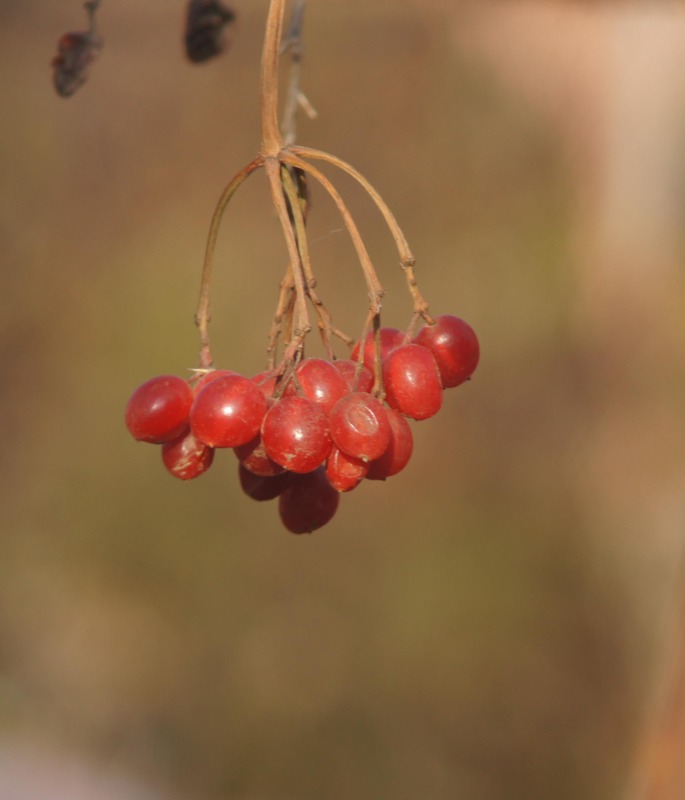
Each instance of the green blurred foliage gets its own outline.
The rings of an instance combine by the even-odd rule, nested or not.
[[[156,449],[129,441],[121,419],[127,396],[145,378],[195,366],[197,345],[193,321],[205,235],[215,202],[226,180],[254,155],[259,141],[257,79],[265,3],[236,3],[240,18],[231,48],[219,61],[197,68],[182,60],[179,8],[164,3],[104,2],[99,19],[106,45],[87,85],[68,102],[53,95],[48,65],[58,33],[81,24],[78,2],[4,4],[2,16],[0,234],[2,241],[2,404],[6,436],[0,458],[5,495],[0,574],[0,713],[7,737],[20,730],[119,763],[194,797],[259,799],[426,798],[598,800],[617,796],[636,722],[644,662],[633,603],[610,554],[594,541],[575,483],[578,453],[596,398],[586,360],[569,323],[574,295],[571,179],[560,144],[539,116],[504,91],[486,65],[459,54],[439,14],[390,3],[311,3],[306,24],[305,90],[320,116],[300,123],[300,141],[338,154],[361,169],[387,198],[418,256],[418,277],[434,311],[458,313],[481,335],[482,363],[473,382],[447,395],[440,417],[415,426],[416,452],[409,469],[386,484],[364,486],[343,500],[335,521],[312,537],[290,537],[280,527],[274,506],[255,504],[240,494],[232,454],[223,453],[207,476],[186,486],[165,474]],[[261,174],[245,185],[229,210],[219,244],[212,328],[218,365],[253,373],[263,368],[266,337],[286,254]],[[314,191],[311,221],[312,253],[322,295],[343,327],[359,333],[365,315],[365,291],[341,223],[323,193]],[[385,323],[406,326],[411,309],[382,219],[349,180],[339,180],[388,290]]]

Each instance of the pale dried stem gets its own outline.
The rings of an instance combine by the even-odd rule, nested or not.
[[[359,377],[364,360],[367,338],[372,328],[374,332],[374,382],[372,390],[375,395],[383,399],[383,393],[381,363],[380,332],[381,322],[380,311],[376,312],[372,309],[370,309],[365,321],[360,339],[360,346],[354,380],[354,387],[358,385]]]
[[[302,157],[325,161],[337,167],[356,180],[364,189],[376,205],[383,216],[397,247],[400,258],[400,264],[405,273],[408,288],[412,298],[415,311],[431,325],[433,320],[428,311],[429,307],[419,290],[414,271],[416,260],[400,227],[394,215],[379,193],[361,173],[345,161],[331,154],[313,148],[291,145],[289,152]]]
[[[275,158],[267,158],[265,162],[265,169],[269,180],[273,204],[278,214],[288,250],[296,294],[295,309],[295,329],[284,354],[284,362],[292,361],[295,357],[296,353],[302,349],[302,344],[311,327],[309,320],[306,301],[306,292],[300,255],[294,231],[289,218],[281,181],[280,164]]]
[[[261,64],[261,119],[262,137],[261,154],[265,157],[276,157],[284,145],[278,123],[278,87],[280,44],[282,37],[283,22],[285,7],[285,0],[271,0],[268,12]]]
[[[220,196],[211,221],[206,247],[202,273],[200,294],[195,314],[195,323],[199,330],[201,343],[200,356],[200,368],[207,369],[212,367],[212,361],[208,328],[210,318],[210,292],[214,253],[219,230],[224,212],[232,197],[243,182],[250,174],[263,165],[263,158],[259,156],[247,165],[232,178]]]
[[[352,339],[334,326],[331,315],[316,291],[317,281],[312,269],[304,216],[297,190],[287,167],[283,166],[281,170],[281,178],[283,185],[293,217],[304,277],[306,293],[311,300],[319,320],[318,325],[323,343],[328,356],[331,360],[335,357],[330,337],[337,336],[350,346]]]
[[[267,368],[272,371],[275,366],[275,359],[277,343],[283,331],[284,319],[288,313],[292,314],[295,296],[294,291],[294,284],[292,270],[289,264],[285,275],[281,281],[278,303],[270,329],[268,337],[267,355],[268,359]]]
[[[335,203],[351,238],[359,259],[360,263],[368,288],[371,312],[375,314],[379,313],[381,309],[381,301],[385,292],[378,279],[377,275],[355,222],[337,190],[324,174],[311,164],[295,156],[289,151],[284,151],[281,156],[284,161],[312,175],[327,191]]]

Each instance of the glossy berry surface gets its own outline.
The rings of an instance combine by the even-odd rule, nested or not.
[[[238,375],[238,373],[229,370],[213,369],[202,374],[194,383],[193,388],[194,395],[196,395],[207,385],[216,379],[222,377]]]
[[[337,369],[346,381],[348,391],[371,392],[373,387],[374,379],[373,373],[363,364],[359,365],[357,361],[350,359],[339,359],[332,362],[335,369]]]
[[[442,387],[436,362],[430,350],[417,344],[407,344],[396,349],[388,355],[383,366],[383,379],[387,405],[416,420],[426,419],[437,413],[442,403]]]
[[[331,450],[327,459],[325,472],[327,480],[334,489],[339,492],[346,492],[355,488],[366,476],[369,470],[369,462],[350,456],[334,445]]]
[[[390,427],[385,408],[379,400],[369,393],[357,392],[348,394],[337,402],[330,414],[331,436],[336,446],[349,455],[364,460],[373,460],[380,457],[388,446],[390,434]]]
[[[264,419],[261,432],[262,439],[267,455],[284,468],[297,473],[306,473],[315,469],[323,463],[331,449],[328,418],[321,406],[304,397],[290,396],[283,397],[270,408]]]
[[[296,379],[291,379],[287,386],[284,396],[298,395],[301,391],[303,396],[321,406],[327,414],[337,402],[348,391],[347,382],[338,370],[329,362],[319,358],[309,358],[303,360],[298,366],[295,372]]]
[[[395,328],[381,328],[379,332],[380,338],[381,361],[394,349],[402,344],[405,335],[399,330]],[[374,369],[375,351],[375,336],[373,330],[364,337],[364,349],[362,359],[364,365],[373,373]],[[358,359],[361,347],[361,342],[357,342],[354,347],[351,354],[352,361]]]
[[[262,476],[256,475],[245,468],[245,466],[241,463],[238,468],[239,474],[239,482],[244,493],[254,500],[262,502],[274,499],[280,495],[290,484],[292,474],[287,472],[282,472],[281,474],[273,476]]]
[[[271,459],[267,454],[261,439],[261,435],[259,434],[248,442],[233,449],[235,454],[244,467],[254,474],[261,476],[271,476],[279,474],[283,472],[284,468]]]
[[[164,443],[161,450],[163,463],[171,475],[182,480],[190,480],[200,476],[211,466],[214,456],[214,449],[197,440],[191,431],[187,431],[184,435],[173,441]]]
[[[468,323],[454,315],[442,315],[435,318],[435,325],[425,325],[415,337],[414,342],[427,348],[431,351],[436,361],[441,378],[443,388],[458,386],[472,376],[479,362],[479,344],[476,334]]]
[[[162,375],[150,379],[141,385],[130,397],[125,410],[125,423],[130,433],[136,440],[158,444],[177,439],[188,428],[188,417],[192,401],[192,391],[188,383],[180,377],[169,375]]]
[[[279,497],[279,513],[282,523],[289,531],[297,534],[310,533],[324,525],[332,519],[338,507],[340,494],[328,484],[323,467],[307,474],[293,476],[291,482]]]
[[[366,477],[370,480],[383,480],[396,474],[403,470],[410,460],[413,450],[413,435],[409,424],[405,417],[391,407],[387,412],[391,433],[388,447],[380,458],[370,463],[368,472]]]
[[[217,377],[207,384],[196,396],[190,412],[190,424],[192,432],[199,440],[212,447],[236,447],[253,439],[258,433],[267,408],[267,402],[261,390],[249,379],[236,375]]]

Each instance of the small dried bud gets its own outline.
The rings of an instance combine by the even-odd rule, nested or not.
[[[52,60],[53,74],[53,82],[56,92],[63,97],[70,97],[88,79],[90,66],[97,57],[103,45],[103,40],[100,36],[90,32],[70,32],[62,35],[58,41],[58,53]]]
[[[220,54],[226,46],[225,33],[225,28],[235,20],[235,13],[218,0],[189,0],[184,40],[187,57],[194,63],[202,63]]]

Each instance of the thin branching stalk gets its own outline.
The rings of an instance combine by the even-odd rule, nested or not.
[[[425,319],[431,325],[433,321],[428,310],[429,306],[421,294],[415,277],[414,268],[416,260],[400,227],[394,215],[385,201],[369,181],[359,171],[343,160],[331,154],[312,148],[293,145],[288,151],[305,159],[323,160],[337,167],[355,179],[364,189],[376,205],[383,216],[396,244],[400,258],[400,264],[405,273],[408,288],[413,300],[415,312]]]
[[[225,209],[237,190],[248,176],[263,165],[263,158],[259,156],[242,169],[228,184],[222,193],[215,209],[210,226],[206,248],[202,274],[200,294],[195,316],[195,322],[199,330],[201,343],[200,358],[200,368],[205,369],[212,368],[212,361],[208,328],[210,317],[210,293],[214,253],[219,230]]]
[[[265,168],[269,181],[273,203],[278,215],[288,250],[296,294],[295,307],[295,329],[291,340],[288,344],[284,356],[284,363],[293,360],[296,354],[300,352],[305,338],[311,329],[306,302],[306,292],[300,255],[294,231],[289,218],[281,181],[280,166],[276,159],[266,159]]]
[[[305,171],[317,180],[330,195],[337,207],[356,250],[367,285],[371,309],[374,314],[379,313],[381,309],[381,300],[384,295],[384,291],[358,229],[341,196],[329,179],[314,166],[286,151],[282,156],[284,161]]]
[[[311,266],[305,222],[299,197],[294,183],[286,166],[281,166],[281,178],[293,218],[305,281],[305,290],[313,305],[319,320],[318,324],[325,349],[330,359],[335,358],[331,340],[332,336],[338,337],[350,346],[353,340],[334,326],[331,315],[317,293],[317,281]]]

